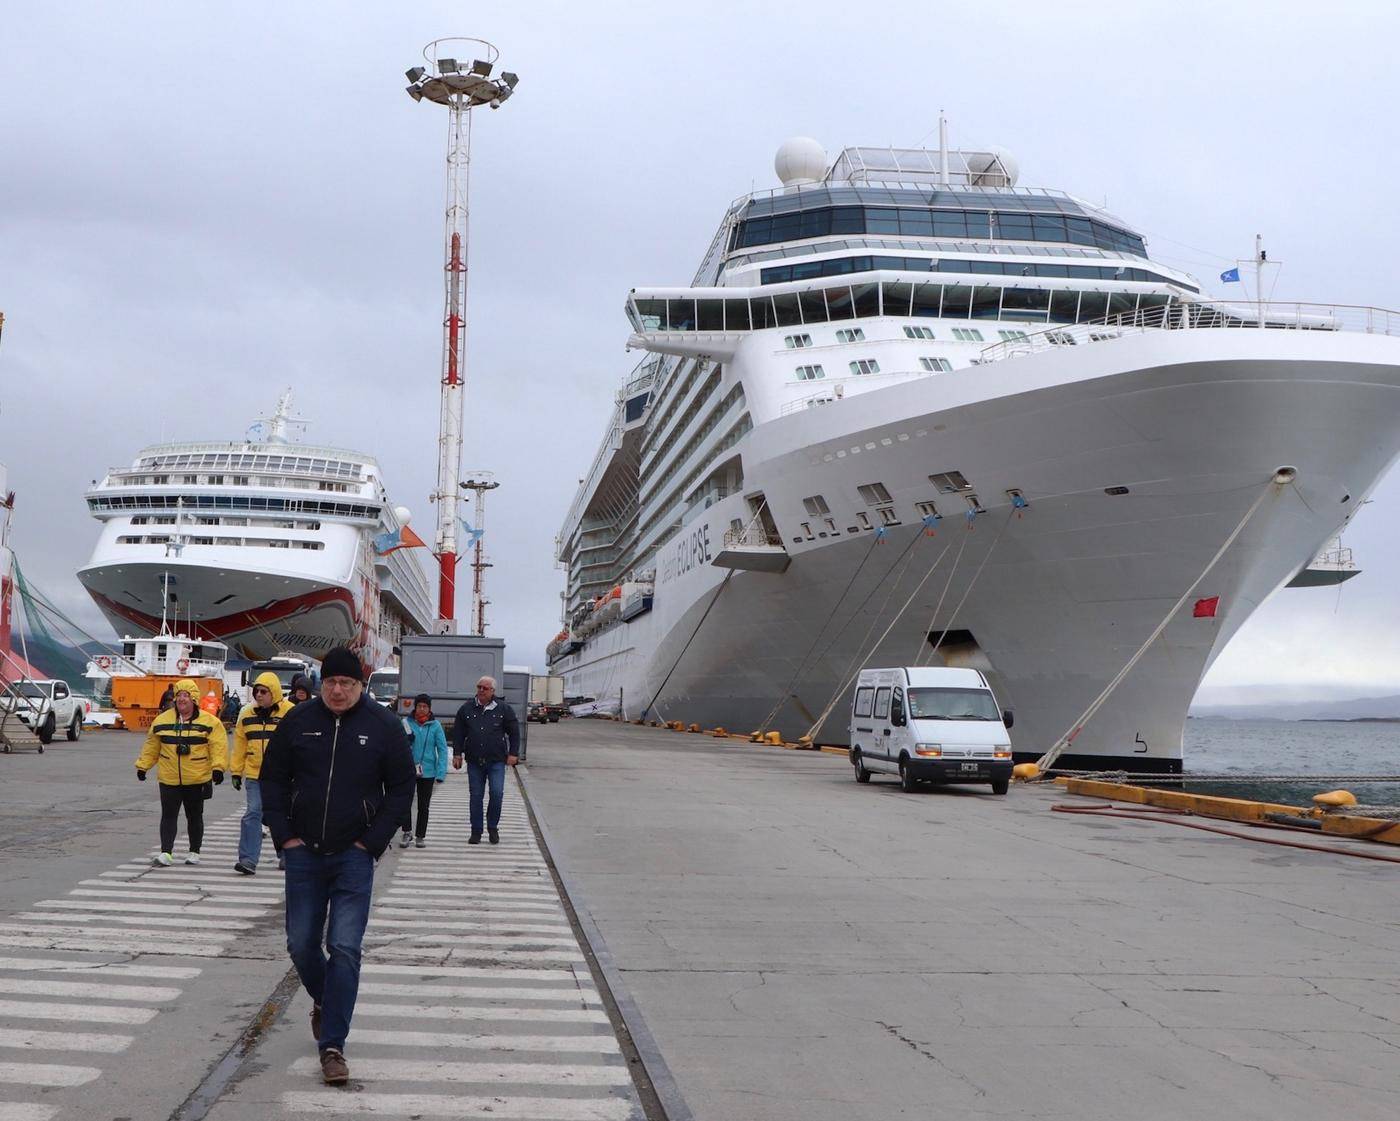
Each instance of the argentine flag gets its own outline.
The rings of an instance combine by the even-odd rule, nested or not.
[[[1240,278],[1238,266],[1220,273],[1220,280],[1223,282],[1239,282]]]

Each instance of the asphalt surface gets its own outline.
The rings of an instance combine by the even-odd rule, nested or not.
[[[379,866],[345,1089],[321,1086],[307,1020],[309,1002],[289,974],[282,933],[282,885],[268,852],[256,878],[231,872],[242,797],[223,785],[210,804],[204,864],[151,869],[158,813],[155,784],[134,781],[135,736],[102,732],[37,755],[0,756],[0,1121],[249,1121],[273,1116],[619,1120],[726,1121],[1013,1117],[1105,1119],[1392,1117],[1400,1100],[1400,968],[1396,962],[1398,867],[1202,834],[1160,823],[1052,814],[1058,790],[1017,788],[1001,799],[981,787],[905,795],[889,780],[857,786],[842,758],[601,722],[535,726],[522,788],[509,782],[501,846],[466,846],[466,781],[458,774],[437,790],[427,849],[393,850]],[[526,810],[533,807],[549,847],[543,852]]]

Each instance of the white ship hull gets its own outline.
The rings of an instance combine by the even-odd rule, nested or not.
[[[989,667],[1002,704],[1014,710],[1017,758],[1035,758],[1067,731],[1202,572],[1280,466],[1297,468],[1296,483],[1275,488],[1194,595],[1220,598],[1215,617],[1194,618],[1188,602],[1060,760],[1062,766],[1177,771],[1186,709],[1209,665],[1254,609],[1305,565],[1377,483],[1400,451],[1400,371],[1396,340],[1377,335],[1289,331],[1155,331],[1074,348],[1060,348],[888,386],[759,424],[743,443],[745,494],[764,493],[792,562],[783,574],[737,571],[722,589],[726,572],[710,564],[731,521],[751,516],[742,494],[726,497],[687,524],[659,557],[653,611],[594,635],[581,650],[552,664],[570,694],[621,698],[625,714],[748,731],[765,723],[795,738],[835,702],[816,739],[845,743],[849,677],[860,665],[913,664],[932,655],[929,633],[957,632],[936,659]],[[904,520],[875,545],[871,530],[854,531],[857,507],[831,507],[838,534],[809,540],[799,531],[805,494],[848,495],[877,479],[891,491]],[[932,537],[908,511],[930,492],[930,473],[962,471],[986,510],[969,528],[952,497]],[[1031,506],[1017,512],[1005,492],[1022,491]]]

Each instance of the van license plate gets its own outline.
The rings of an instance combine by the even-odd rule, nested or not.
[[[979,768],[979,764],[972,762],[964,762],[960,764],[962,772],[976,772]]]

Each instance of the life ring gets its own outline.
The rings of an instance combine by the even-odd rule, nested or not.
[[[103,655],[96,658],[96,665],[101,669],[107,669],[112,665],[112,660],[109,656]]]
[[[188,658],[182,658],[177,661],[176,666],[177,670],[182,673],[186,672],[189,668],[190,662]]]

